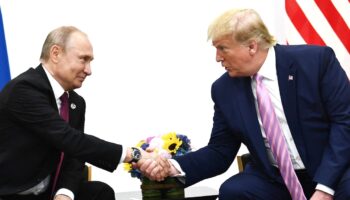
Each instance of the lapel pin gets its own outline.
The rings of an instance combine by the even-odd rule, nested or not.
[[[73,110],[76,109],[76,104],[72,103],[71,104],[70,106],[72,110],[73,108]]]
[[[288,78],[289,81],[293,80],[294,77],[291,75],[289,75]]]

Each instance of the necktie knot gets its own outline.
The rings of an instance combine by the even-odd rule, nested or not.
[[[69,114],[68,99],[68,93],[66,92],[64,92],[60,98],[61,102],[60,113],[61,117],[66,121],[69,121]]]
[[[60,96],[61,104],[67,104],[68,102],[68,96],[67,92],[65,92]]]
[[[252,77],[256,80],[257,83],[261,83],[263,78],[264,77],[258,74],[256,74]]]

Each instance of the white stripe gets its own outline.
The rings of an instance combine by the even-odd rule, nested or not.
[[[332,2],[338,11],[345,21],[349,29],[350,27],[350,2],[347,0],[332,0]]]
[[[279,44],[286,44],[286,39],[287,39],[286,35],[289,30],[284,28],[286,18],[288,18],[287,14],[285,10],[285,1],[283,0],[279,1],[279,0],[274,2],[274,7],[276,7],[274,17],[275,15],[274,19],[275,29],[269,31],[274,31],[273,33],[271,32],[276,38]]]
[[[295,27],[290,19],[288,18],[286,21],[285,25],[285,29],[288,30],[286,35],[288,43],[289,44],[291,45],[296,44],[305,44],[305,42],[304,40],[299,33]]]

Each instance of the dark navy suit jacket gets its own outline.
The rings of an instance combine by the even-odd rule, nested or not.
[[[344,71],[341,67],[332,49],[327,47],[299,45],[300,46],[291,46],[275,45],[277,74],[282,103],[288,124],[299,153],[308,173],[315,182],[323,184],[334,189],[350,163],[350,92],[349,81]],[[176,158],[186,175],[186,185],[191,185],[201,180],[217,175],[226,171],[234,159],[242,143],[246,145],[253,159],[253,164],[272,178],[281,179],[269,162],[258,121],[251,85],[251,77],[232,78],[226,73],[212,84],[212,97],[215,111],[213,119],[213,127],[209,144],[195,152]]]

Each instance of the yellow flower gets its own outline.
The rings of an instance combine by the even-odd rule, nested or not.
[[[124,170],[129,172],[130,171],[132,170],[132,164],[128,163],[124,163]]]
[[[141,140],[136,146],[136,147],[140,147],[147,142],[145,140]]]
[[[182,141],[177,137],[175,132],[170,132],[170,133],[163,135],[162,138],[164,140],[163,149],[164,149],[173,155],[177,153],[176,152],[182,144]]]

